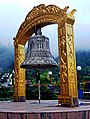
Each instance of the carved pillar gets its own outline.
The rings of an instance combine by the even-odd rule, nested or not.
[[[78,102],[77,87],[76,65],[75,53],[74,46],[74,36],[73,27],[74,21],[74,17],[69,17],[71,16],[67,15],[67,19],[66,23],[58,26],[58,44],[60,60],[60,95],[58,97],[58,104],[59,102],[62,106],[63,104],[67,105],[69,104],[71,106],[78,106]]]
[[[25,88],[26,90],[25,83],[25,69],[21,69],[20,66],[20,65],[23,61],[25,58],[25,56],[24,45],[18,44],[15,40],[14,43],[14,48],[15,52],[14,50],[15,54],[14,60],[15,68],[15,78],[14,93],[14,97],[15,101],[21,101],[19,102],[24,101],[26,100],[25,96],[26,98]]]

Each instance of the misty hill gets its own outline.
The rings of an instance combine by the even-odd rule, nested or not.
[[[13,69],[14,65],[14,53],[13,46],[6,47],[6,46],[0,44],[0,68],[2,68],[4,70]],[[86,51],[76,51],[76,60],[77,66],[80,65],[83,69],[83,67],[90,66],[90,50]],[[58,59],[56,56],[55,60],[58,61]]]
[[[4,69],[2,70],[7,70],[11,68],[12,69],[13,68],[14,60],[13,46],[10,46],[8,47],[0,44],[0,68]]]
[[[90,66],[90,50],[86,50],[88,51],[76,51],[76,62],[77,66],[81,66],[83,68],[87,66]]]

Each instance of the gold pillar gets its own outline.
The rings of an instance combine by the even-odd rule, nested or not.
[[[26,99],[26,94],[25,89],[26,91],[25,82],[25,69],[20,68],[20,64],[22,63],[25,58],[25,56],[24,45],[18,44],[15,40],[14,42],[14,46],[15,50],[14,48],[15,52],[14,50],[15,54],[14,61],[15,67],[14,71],[15,69],[15,81],[14,85],[15,83],[14,88],[14,97],[15,101],[25,101]]]
[[[14,40],[15,50],[15,89],[14,98],[15,96],[17,101],[24,100],[25,100],[25,70],[20,68],[20,65],[23,61],[25,57],[24,46],[20,44],[25,44],[28,39],[34,32],[34,30],[35,26],[40,25],[41,27],[54,23],[58,24],[58,43],[60,66],[60,94],[58,97],[58,103],[62,104],[68,104],[72,106],[78,106],[77,88],[76,69],[75,53],[74,48],[74,36],[73,32],[74,16],[73,16],[76,10],[74,9],[70,12],[67,14],[66,12],[69,7],[67,6],[63,9],[60,8],[54,5],[50,5],[46,6],[41,4],[41,5],[34,7],[27,15],[25,19],[25,20],[20,27],[16,36]]]
[[[74,46],[74,34],[73,29],[74,19],[71,17],[67,15],[67,19],[66,23],[63,24],[58,26],[58,45],[60,60],[60,95],[58,97],[58,104],[64,105],[68,105],[69,104],[71,106],[78,106],[78,102],[77,87],[76,65],[75,53]]]

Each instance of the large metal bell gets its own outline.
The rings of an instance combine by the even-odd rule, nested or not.
[[[54,60],[52,55],[51,54],[49,44],[49,38],[45,37],[47,36],[42,35],[41,29],[39,29],[41,28],[37,29],[34,36],[30,37],[30,38],[28,42],[28,46],[26,58],[22,64],[19,66],[22,68],[29,69],[33,68],[31,69],[46,69],[56,67],[58,66],[55,60]]]

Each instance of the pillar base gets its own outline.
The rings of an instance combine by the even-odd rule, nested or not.
[[[77,97],[74,97],[66,95],[58,95],[58,106],[60,103],[61,106],[68,107],[66,106],[73,107],[78,107],[79,106],[78,99]]]
[[[15,95],[14,100],[16,102],[25,102],[26,101],[26,97],[24,96],[18,96],[16,97]]]

